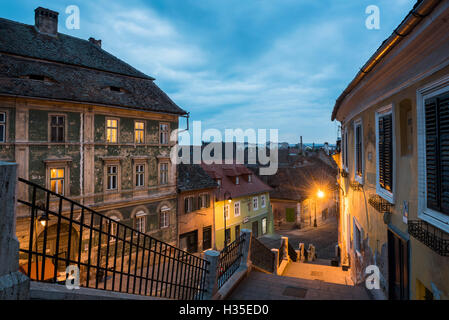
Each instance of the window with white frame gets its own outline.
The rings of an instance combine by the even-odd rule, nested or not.
[[[355,178],[359,183],[363,184],[363,133],[362,122],[360,118],[359,120],[355,121],[354,124],[354,152],[355,174]]]
[[[198,198],[198,207],[199,209],[208,208],[210,207],[210,194],[208,193],[202,193]]]
[[[107,166],[107,190],[117,190],[118,188],[118,166],[114,165],[110,165],[112,166]]]
[[[253,200],[253,210],[258,210],[258,197],[254,197]]]
[[[264,208],[266,207],[266,202],[265,195],[262,195],[261,198],[261,207]]]
[[[362,242],[362,234],[361,227],[360,227],[354,217],[353,230],[353,241],[354,249],[356,253],[361,254]]]
[[[163,206],[160,211],[160,229],[169,227],[169,218],[170,210],[167,206]]]
[[[160,163],[160,184],[165,185],[163,184],[168,184],[168,163]]]
[[[166,123],[160,123],[159,130],[160,128],[160,144],[164,144],[164,145],[169,143],[169,125]]]
[[[444,78],[440,85],[434,85],[418,90],[417,117],[418,115],[418,154],[423,156],[418,158],[418,203],[419,209],[418,216],[422,219],[443,230],[449,233],[449,188],[447,184],[449,171],[446,160],[449,156],[449,122],[446,116],[449,112],[449,78],[443,86]]]
[[[394,121],[392,105],[390,105],[381,109],[376,112],[376,178],[376,190],[378,194],[391,203],[394,203],[394,197],[393,193],[394,189],[394,146]]]
[[[137,164],[135,170],[136,168],[136,187],[141,187],[145,186],[145,165],[143,164]]]
[[[234,205],[234,216],[236,217],[240,216],[240,202],[235,202]]]
[[[146,232],[146,218],[147,214],[143,211],[140,211],[136,213],[135,219],[136,228],[139,232],[144,233]]]
[[[195,210],[194,207],[194,199],[196,199],[192,196],[189,196],[184,198],[184,213],[189,213]]]
[[[6,140],[6,113],[4,112],[0,112],[0,142],[5,142]]]

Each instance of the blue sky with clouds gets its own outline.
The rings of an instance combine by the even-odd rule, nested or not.
[[[156,83],[180,106],[191,113],[191,120],[202,120],[202,129],[215,128],[221,130],[228,128],[279,128],[279,140],[297,143],[301,134],[305,142],[335,142],[337,134],[337,124],[330,121],[331,113],[335,100],[370,56],[409,12],[416,0],[152,0],[94,1],[90,0],[68,1],[54,0],[44,1],[26,0],[2,1],[0,5],[0,17],[34,25],[34,9],[40,5],[60,12],[58,31],[86,39],[93,37],[102,40],[103,48],[147,74],[156,78]],[[71,4],[80,7],[81,23],[79,30],[67,30],[65,8]],[[377,5],[380,9],[380,30],[367,30],[365,8],[370,5]],[[181,127],[186,125],[181,119]]]

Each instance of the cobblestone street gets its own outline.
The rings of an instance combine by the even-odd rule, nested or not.
[[[276,233],[289,238],[289,243],[292,244],[295,249],[298,249],[299,243],[304,242],[306,250],[310,244],[313,244],[316,248],[317,258],[322,259],[332,259],[335,255],[335,247],[338,243],[338,225],[336,217],[329,217],[325,222],[317,227],[306,227],[302,229],[285,230],[277,231]]]

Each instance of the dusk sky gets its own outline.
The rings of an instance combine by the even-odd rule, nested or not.
[[[108,1],[104,0],[62,1],[2,0],[0,7],[0,17],[34,25],[34,8],[42,6],[59,12],[59,32],[85,39],[92,37],[102,40],[102,48],[156,79],[156,83],[182,108],[190,113],[192,121],[201,119],[203,129],[248,128],[279,128],[279,140],[297,144],[302,134],[304,142],[335,142],[337,135],[337,124],[330,121],[331,113],[336,99],[360,68],[411,9],[416,0],[198,0]],[[369,30],[365,27],[366,9],[370,4],[380,7],[380,30]],[[66,9],[70,4],[80,7],[80,30],[68,30],[65,25]],[[180,126],[185,127],[185,119],[180,119]]]

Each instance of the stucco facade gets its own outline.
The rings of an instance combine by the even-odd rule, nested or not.
[[[425,159],[426,155],[423,105],[428,96],[449,92],[449,68],[447,64],[449,53],[449,36],[446,22],[449,17],[449,3],[445,0],[387,55],[343,101],[336,113],[338,121],[342,122],[342,149],[340,161],[341,176],[339,182],[341,187],[340,228],[339,244],[341,250],[342,264],[350,264],[353,280],[359,283],[365,280],[368,265],[378,265],[380,272],[380,282],[383,296],[392,299],[449,299],[449,257],[432,245],[426,246],[423,239],[411,232],[415,225],[422,223],[427,226],[421,232],[428,230],[443,240],[448,239],[449,217],[437,213],[440,221],[427,214],[425,180],[426,172]],[[386,168],[381,165],[381,143],[390,138],[380,131],[386,129],[384,120],[379,124],[383,115],[391,115],[391,155]],[[392,170],[392,181],[390,190],[383,187],[380,179],[382,170]],[[375,208],[376,203],[387,204],[382,208]],[[361,137],[356,139],[357,126]]]

